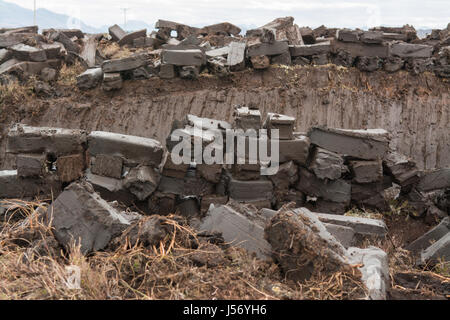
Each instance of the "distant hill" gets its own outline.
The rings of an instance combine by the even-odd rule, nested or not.
[[[67,15],[56,13],[46,9],[40,8],[36,10],[36,19],[40,30],[50,28],[78,28],[87,33],[101,33],[108,32],[108,26],[96,27],[89,26],[82,21],[77,21],[72,19]],[[33,10],[28,9],[6,1],[0,0],[0,28],[12,28],[33,25]],[[147,28],[149,31],[153,30],[153,26],[141,21],[131,20],[127,22],[127,30],[135,30]]]
[[[109,25],[104,25],[100,27],[94,27],[86,24],[82,21],[75,21],[67,15],[56,13],[46,9],[40,8],[36,12],[36,19],[40,30],[50,28],[78,28],[87,33],[107,33]],[[33,25],[33,10],[28,9],[12,3],[0,0],[0,28],[10,28],[28,26]],[[126,30],[129,31],[144,29],[145,28],[150,33],[154,28],[155,22],[146,23],[138,20],[127,21]],[[239,25],[244,35],[247,29],[255,28],[257,25]],[[195,24],[194,27],[202,27],[207,24]],[[123,24],[118,24],[123,28]]]
[[[55,13],[46,9],[40,8],[36,10],[36,19],[40,30],[48,28],[71,28],[79,25],[79,28],[85,32],[90,33],[97,33],[102,31],[98,29],[87,25],[81,21],[75,21],[68,16],[67,15]],[[7,2],[0,0],[0,27],[7,28],[19,27],[33,25],[33,10],[27,9],[12,3]]]
[[[108,26],[95,27],[87,25],[82,21],[75,21],[67,15],[59,14],[43,8],[39,8],[36,12],[37,23],[40,29],[40,30],[50,28],[78,28],[87,33],[104,33],[108,32]],[[0,0],[0,28],[10,28],[28,26],[33,25],[33,10],[27,9],[12,3]],[[154,22],[148,23],[136,20],[131,20],[127,22],[126,30],[129,31],[138,30],[146,28],[149,33],[154,29]],[[431,33],[431,29],[420,27],[416,29],[418,34],[421,38]],[[249,24],[247,25],[238,25],[242,30],[241,34],[245,34],[248,29],[256,28],[257,26],[253,24]],[[193,24],[194,27],[202,27],[206,24]],[[119,25],[123,28],[122,24]]]

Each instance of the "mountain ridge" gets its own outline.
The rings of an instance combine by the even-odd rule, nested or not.
[[[91,26],[80,20],[74,19],[67,15],[56,13],[50,10],[42,8],[36,9],[36,20],[40,30],[51,28],[60,29],[76,28],[81,30],[86,33],[108,33],[108,26],[115,24],[113,21],[110,25],[105,25],[98,27]],[[22,7],[13,3],[2,0],[0,0],[0,28],[11,28],[29,26],[33,24],[33,10]],[[122,23],[117,24],[128,31],[144,29],[145,28],[149,32],[154,30],[154,23],[150,24],[139,20],[131,20],[127,22],[127,26],[125,29]],[[424,37],[431,32],[431,28],[420,27],[416,29],[419,36]],[[241,34],[245,34],[248,29],[256,28],[256,25],[238,25],[242,30]],[[197,24],[192,24],[193,27],[202,27],[207,24],[195,23]]]
[[[80,29],[84,32],[89,33],[101,33],[108,32],[108,26],[95,27],[87,24],[80,20],[71,18],[70,16],[63,14],[56,13],[50,10],[42,8],[38,8],[36,11],[36,20],[40,30],[51,28],[61,29],[74,28]],[[33,25],[33,10],[28,9],[12,3],[0,0],[0,28],[13,28]],[[136,20],[131,20],[127,22],[127,30],[135,30],[147,28],[149,30],[153,30],[153,26],[142,21]],[[118,24],[122,27],[124,25]]]

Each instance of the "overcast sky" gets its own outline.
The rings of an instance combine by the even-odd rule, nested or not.
[[[241,25],[251,25],[260,26],[277,17],[288,16],[294,16],[297,25],[315,27],[322,25],[340,27],[370,27],[380,25],[400,26],[407,23],[411,24],[416,27],[445,28],[450,21],[450,0],[376,0],[372,1],[360,0],[348,0],[340,1],[332,0],[220,0],[121,0],[81,0],[77,1],[59,0],[36,0],[38,8],[45,8],[55,12],[69,15],[80,19],[87,24],[95,27],[123,22],[123,12],[121,8],[128,7],[127,20],[139,20],[152,24],[159,18],[194,25],[203,25],[226,21]],[[5,0],[27,8],[33,9],[33,0]]]

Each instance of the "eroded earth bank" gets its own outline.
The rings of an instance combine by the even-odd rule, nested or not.
[[[233,73],[230,79],[223,80],[210,76],[201,77],[196,81],[187,81],[183,79],[163,80],[157,78],[124,83],[124,88],[118,92],[106,93],[99,88],[87,92],[79,91],[73,86],[51,88],[50,96],[34,99],[21,98],[14,104],[4,103],[1,110],[2,132],[0,160],[1,168],[10,168],[12,164],[5,157],[5,134],[9,125],[18,122],[31,125],[108,131],[154,138],[163,142],[169,133],[173,120],[182,119],[189,113],[203,117],[231,121],[234,106],[252,104],[258,106],[262,113],[275,112],[296,117],[296,131],[305,131],[313,125],[325,125],[332,127],[352,129],[369,128],[384,128],[392,134],[392,147],[401,153],[413,158],[419,167],[425,169],[442,168],[450,165],[450,110],[448,81],[428,73],[416,75],[401,71],[391,74],[383,72],[362,73],[356,69],[347,69],[330,65],[317,67],[274,67],[264,71],[245,71]]]

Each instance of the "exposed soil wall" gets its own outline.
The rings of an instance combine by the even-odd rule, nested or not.
[[[170,131],[173,119],[181,119],[188,113],[200,116],[231,121],[234,105],[256,103],[264,114],[269,111],[283,113],[297,118],[297,131],[305,131],[312,125],[324,125],[349,129],[370,128],[384,128],[392,133],[392,146],[401,153],[411,156],[421,168],[429,169],[450,166],[450,121],[449,82],[428,73],[415,75],[405,72],[390,74],[384,72],[362,73],[354,68],[348,69],[333,66],[309,67],[273,67],[265,71],[247,71],[235,73],[228,80],[205,75],[194,81],[178,79],[168,80],[154,79],[138,81],[127,81],[119,92],[105,93],[100,89],[82,92],[72,87],[55,87],[55,97],[26,99],[19,105],[2,105],[0,114],[2,133],[0,144],[0,168],[8,168],[13,166],[11,159],[5,156],[5,134],[10,123],[20,122],[32,125],[109,131],[155,138],[163,142]]]

